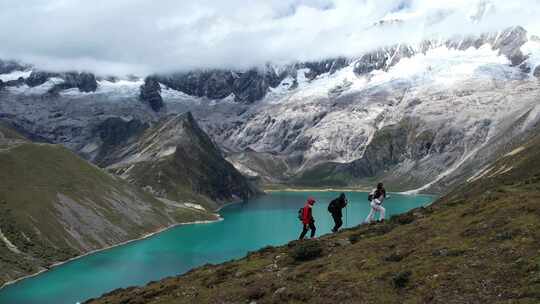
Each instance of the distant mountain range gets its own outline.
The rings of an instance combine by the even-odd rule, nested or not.
[[[54,73],[37,70],[28,65],[4,61],[1,65],[0,119],[7,121],[28,136],[44,141],[62,144],[91,161],[99,163],[108,150],[115,146],[100,138],[108,124],[122,123],[127,136],[135,135],[168,116],[190,111],[200,126],[221,149],[236,168],[267,186],[317,187],[322,186],[364,186],[375,180],[385,181],[396,190],[418,190],[441,193],[465,176],[473,174],[496,156],[494,151],[523,134],[539,119],[537,106],[540,46],[539,38],[516,26],[502,31],[474,36],[461,36],[448,39],[429,38],[416,45],[397,44],[371,51],[352,58],[334,58],[313,62],[303,62],[280,66],[270,64],[247,70],[206,69],[178,73],[150,75],[146,78],[99,76],[83,72]],[[388,26],[384,22],[375,26]]]

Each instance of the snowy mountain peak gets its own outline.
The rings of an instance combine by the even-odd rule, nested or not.
[[[199,124],[227,154],[236,167],[274,181],[306,182],[307,174],[318,174],[322,171],[338,180],[360,181],[393,170],[387,180],[396,182],[405,177],[410,188],[417,188],[436,180],[438,184],[449,180],[472,161],[484,162],[476,158],[480,150],[500,144],[513,126],[527,120],[527,125],[535,122],[538,67],[540,60],[540,42],[521,27],[512,27],[502,31],[473,36],[456,36],[451,39],[427,39],[416,45],[398,44],[376,49],[353,58],[337,58],[283,65],[273,65],[245,70],[210,69],[150,76],[143,80],[135,79],[118,80],[95,77],[96,90],[82,93],[80,88],[93,83],[91,76],[82,74],[53,74],[49,77],[23,69],[2,74],[7,80],[13,72],[23,76],[4,86],[0,94],[0,109],[1,117],[50,141],[62,143],[92,160],[99,161],[99,152],[106,143],[96,130],[112,128],[124,137],[134,136],[167,115],[191,111]],[[132,160],[166,156],[175,151],[172,143],[182,138],[181,126],[175,118],[168,123],[161,135],[147,138],[146,149],[129,154]],[[270,164],[275,164],[281,173],[264,177],[270,172],[276,172]],[[129,122],[109,119],[130,116]],[[414,178],[407,175],[412,169],[419,172]],[[521,124],[519,130],[527,130],[527,126]]]

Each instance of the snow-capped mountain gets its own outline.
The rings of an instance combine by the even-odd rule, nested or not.
[[[0,67],[0,118],[35,136],[54,142],[60,142],[91,160],[96,160],[104,146],[98,132],[107,119],[118,117],[133,125],[152,124],[162,115],[191,111],[201,126],[217,144],[227,151],[229,160],[240,170],[249,175],[259,175],[268,182],[284,182],[302,185],[347,185],[362,184],[376,177],[394,184],[401,189],[443,190],[444,185],[462,174],[471,175],[499,153],[511,141],[537,123],[539,116],[540,39],[520,27],[513,27],[500,32],[446,39],[430,38],[416,45],[394,45],[377,49],[353,58],[338,58],[279,66],[270,64],[249,70],[201,70],[163,75],[152,75],[143,79],[135,77],[118,78],[98,77],[88,73],[49,73],[11,63],[11,68]]]

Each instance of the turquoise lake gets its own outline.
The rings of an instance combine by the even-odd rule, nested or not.
[[[150,281],[183,273],[195,267],[208,263],[218,263],[245,256],[248,251],[252,251],[268,245],[281,245],[297,238],[302,230],[297,215],[298,208],[302,207],[309,194],[317,200],[314,210],[318,236],[329,233],[334,223],[326,209],[330,200],[338,196],[339,192],[275,192],[247,202],[227,206],[219,212],[225,221],[203,224],[178,226],[148,238],[86,256],[54,268],[39,275],[8,286],[0,290],[0,304],[74,304],[118,288],[145,284]],[[385,201],[386,217],[405,212],[413,208],[427,205],[433,201],[434,196],[391,194],[391,198]],[[346,192],[350,203],[344,214],[344,226],[350,227],[358,225],[366,218],[370,208],[366,193],[358,192]]]

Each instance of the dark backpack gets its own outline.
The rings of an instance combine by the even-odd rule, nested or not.
[[[303,221],[303,213],[304,207],[303,207],[299,209],[298,212],[298,219],[301,221]]]
[[[332,213],[332,214],[336,212],[337,210],[336,202],[334,199],[333,202],[332,200],[328,206],[328,212]]]

